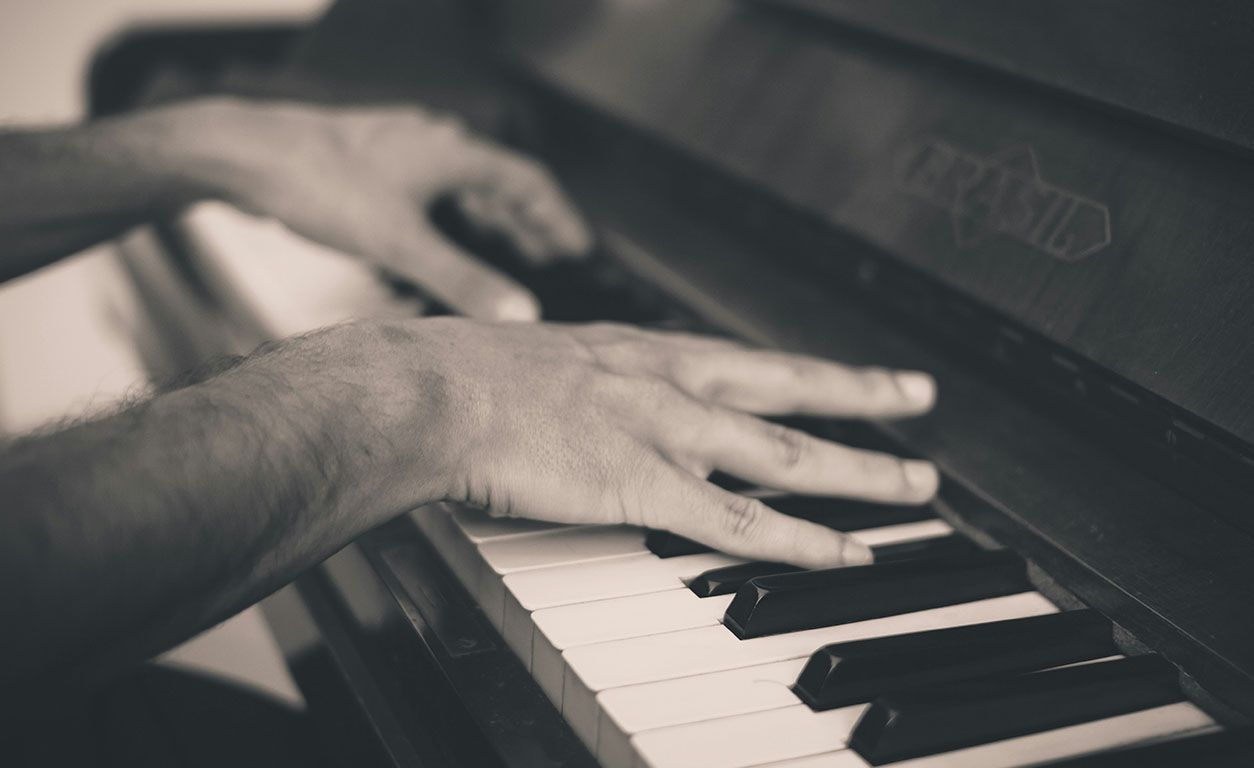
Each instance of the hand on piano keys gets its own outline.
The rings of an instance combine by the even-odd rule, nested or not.
[[[365,261],[424,289],[443,304],[468,316],[491,320],[535,320],[540,316],[537,300],[526,287],[461,249],[434,226],[428,213],[437,201],[455,198],[470,226],[502,236],[524,260],[537,265],[586,254],[592,245],[591,233],[552,175],[535,161],[469,134],[454,118],[433,115],[415,107],[334,108],[309,104],[256,102],[219,97],[149,112],[147,118],[187,128],[176,135],[193,137],[175,150],[217,196],[248,212],[277,219],[296,233]]]
[[[486,325],[445,318],[406,325],[399,346],[378,357],[382,376],[397,383],[435,371],[448,383],[445,412],[412,429],[445,455],[440,497],[484,507],[496,515],[575,524],[627,525],[667,530],[733,555],[816,568],[870,562],[869,547],[833,528],[773,510],[763,500],[725,490],[706,480],[714,469],[771,488],[808,495],[836,496],[895,504],[923,504],[936,493],[939,478],[932,464],[845,446],[757,417],[791,414],[841,418],[910,416],[930,409],[935,396],[931,379],[922,373],[852,368],[828,361],[751,348],[727,340],[617,326]]]

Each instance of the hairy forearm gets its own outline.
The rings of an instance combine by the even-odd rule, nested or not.
[[[165,393],[110,417],[18,443],[0,455],[0,499],[4,499],[5,535],[0,541],[0,626],[21,630],[0,632],[0,689],[10,690],[53,671],[81,676],[83,671],[115,668],[155,653],[268,593],[367,529],[413,504],[440,496],[435,484],[422,482],[422,467],[402,462],[396,446],[385,436],[380,419],[400,411],[381,402],[369,380],[370,334],[349,326],[290,342],[202,383]],[[421,389],[404,404],[404,417],[421,430],[425,408]],[[402,466],[411,473],[404,488],[390,481]],[[369,401],[371,414],[358,408]]]
[[[236,114],[241,111],[223,99],[155,110],[70,127],[41,130],[12,130],[0,132],[0,281],[33,270],[66,254],[118,234],[135,225],[177,211],[197,200],[211,197],[230,198],[249,172],[241,153],[234,151],[229,136],[238,132]]]

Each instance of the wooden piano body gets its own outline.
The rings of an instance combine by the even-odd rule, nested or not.
[[[940,516],[981,543],[1011,548],[1030,562],[1036,588],[1063,606],[1088,605],[1115,621],[1125,651],[1153,650],[1177,665],[1190,696],[1225,725],[1240,726],[1254,714],[1254,403],[1247,386],[1254,372],[1253,131],[1232,70],[1250,56],[1232,42],[1250,16],[1219,2],[1206,5],[1228,24],[1207,47],[1170,29],[1201,31],[1157,3],[1142,26],[1076,2],[1033,11],[978,2],[958,17],[934,3],[730,2],[723,0],[557,0],[460,5],[359,0],[334,7],[279,82],[329,82],[335,94],[419,96],[456,110],[546,158],[602,233],[603,251],[642,308],[638,320],[718,330],[756,343],[851,361],[926,369],[935,373],[942,393],[935,414],[917,421],[872,425],[858,439],[929,457],[943,469]],[[312,697],[370,745],[359,759],[391,764],[592,765],[592,761],[408,520],[375,531],[268,601],[268,611]],[[300,329],[243,305],[267,301],[245,275],[188,250],[187,223],[161,230],[160,243],[187,269],[171,271],[133,249],[129,266],[155,306],[209,352]],[[482,64],[464,95],[426,86],[439,79],[438,46],[415,51],[429,19],[458,23],[459,56]],[[391,299],[365,279],[353,301],[326,310],[329,321]],[[595,319],[557,285],[549,307],[562,319]],[[170,293],[188,281],[204,289],[189,309]],[[1128,62],[1140,45],[1157,46],[1137,67]]]

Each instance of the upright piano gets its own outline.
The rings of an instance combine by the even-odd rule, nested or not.
[[[931,458],[944,474],[938,500],[918,509],[789,496],[718,479],[783,510],[852,531],[878,553],[874,566],[808,573],[729,557],[662,532],[502,520],[449,504],[420,509],[367,535],[267,601],[266,611],[331,742],[361,744],[357,764],[552,766],[1065,766],[1254,765],[1247,725],[1254,708],[1254,98],[1248,84],[1254,13],[1236,2],[942,3],[937,0],[525,0],[471,3],[345,1],[335,6],[294,60],[339,89],[422,97],[545,159],[595,224],[601,245],[590,261],[528,270],[499,243],[474,239],[448,211],[436,211],[449,233],[531,286],[555,321],[609,320],[728,335],[753,343],[848,361],[931,370],[940,385],[936,412],[917,421],[802,424],[833,439]],[[259,258],[298,245],[223,208],[200,209],[129,244],[128,264],[140,286],[162,280],[195,284],[196,312],[165,308],[208,348],[218,337],[238,346],[369,312],[414,312],[420,303],[336,255]],[[473,69],[462,94],[424,86]],[[446,70],[430,63],[444,39],[458,41]],[[289,267],[300,263],[305,287],[293,293]],[[456,34],[432,33],[429,18],[455,24]]]

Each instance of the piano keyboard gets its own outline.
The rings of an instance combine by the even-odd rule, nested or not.
[[[1039,765],[1129,747],[1166,743],[1218,731],[1217,723],[1180,693],[1175,668],[1153,654],[1126,659],[1117,653],[1108,621],[1091,611],[1062,612],[1028,583],[1025,564],[1010,552],[981,551],[928,511],[888,514],[878,528],[859,503],[778,496],[769,501],[842,523],[877,553],[875,565],[807,572],[777,564],[749,563],[673,537],[622,527],[566,526],[497,518],[455,504],[426,507],[411,516],[580,739],[605,768],[651,768],[776,766],[852,768],[875,765],[974,768]]]

